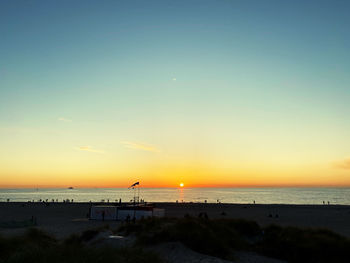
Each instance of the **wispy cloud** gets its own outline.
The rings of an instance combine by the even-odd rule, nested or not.
[[[71,121],[73,120],[69,119],[63,117],[59,117],[58,119],[59,121],[68,122],[73,122]]]
[[[346,159],[334,162],[333,165],[333,167],[340,169],[343,169],[350,170],[350,158],[346,158]]]
[[[153,152],[160,152],[160,150],[153,145],[141,143],[136,142],[124,141],[119,142],[124,145],[127,148],[133,149],[146,151]]]
[[[91,152],[95,153],[104,154],[104,151],[92,148],[91,146],[81,146],[77,148],[77,150]]]
[[[16,134],[34,134],[47,135],[45,134],[52,135],[52,134],[59,135],[57,134],[61,135],[62,133],[62,132],[54,130],[49,129],[33,128],[24,127],[18,126],[9,126],[7,127],[0,127],[0,132]]]

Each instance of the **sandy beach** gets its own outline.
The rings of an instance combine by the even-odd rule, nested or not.
[[[156,207],[165,209],[165,215],[168,217],[184,217],[186,214],[197,217],[200,213],[206,212],[209,218],[241,218],[256,221],[262,226],[273,224],[285,226],[310,227],[317,228],[325,228],[345,236],[350,237],[350,206],[338,205],[270,205],[220,204],[190,203],[154,203]],[[111,228],[115,228],[122,222],[112,221],[94,221],[88,219],[90,203],[51,203],[47,205],[43,203],[0,203],[0,223],[25,220],[30,220],[32,216],[36,218],[38,228],[42,229],[52,234],[58,238],[64,238],[74,233],[79,233],[85,230],[101,226],[108,224]],[[3,223],[0,227],[0,234],[5,236],[21,234],[27,229],[23,227],[6,227]]]

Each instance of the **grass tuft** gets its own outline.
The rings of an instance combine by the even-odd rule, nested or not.
[[[0,263],[23,263],[27,262],[46,263],[60,263],[64,262],[69,263],[96,263],[100,262],[137,263],[147,263],[151,262],[160,263],[161,261],[159,257],[151,252],[147,252],[139,248],[120,248],[87,246],[84,242],[93,236],[97,230],[87,231],[80,235],[73,235],[62,242],[60,242],[39,229],[29,229],[23,236],[8,238],[0,237]]]
[[[293,227],[282,227],[273,225],[264,229],[264,238],[256,246],[256,250],[264,254],[269,256],[287,260],[291,262],[349,262],[348,250],[350,252],[350,240],[329,230],[321,229],[304,229]]]
[[[149,219],[141,220],[135,223],[129,223],[120,227],[118,231],[127,234],[135,234],[138,238],[139,244],[151,244],[165,242],[178,241],[190,248],[198,252],[223,258],[227,258],[231,254],[234,249],[243,249],[249,247],[242,233],[249,235],[261,232],[260,227],[254,222],[242,220],[226,219],[211,220],[200,218],[190,217],[186,217],[182,219],[173,219],[169,218],[161,219]]]
[[[306,262],[310,263],[317,262],[349,262],[348,251],[350,251],[350,240],[329,230],[319,229],[304,229],[292,227],[283,227],[273,225],[262,229],[256,222],[240,219],[221,219],[207,220],[199,218],[190,217],[186,217],[181,219],[172,219],[168,218],[160,219],[149,219],[141,220],[135,223],[129,223],[122,226],[119,230],[124,232],[124,234],[136,234],[138,241],[141,245],[172,241],[178,241],[190,248],[198,252],[227,259],[232,258],[233,252],[239,250],[246,250],[256,252],[268,256],[285,260],[289,262]]]

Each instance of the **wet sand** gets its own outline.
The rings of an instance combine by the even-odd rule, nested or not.
[[[345,236],[350,237],[350,206],[338,205],[270,205],[220,204],[188,203],[155,203],[156,207],[165,209],[166,216],[171,217],[182,217],[186,215],[197,216],[201,213],[206,212],[209,218],[242,218],[255,221],[264,226],[274,224],[288,226],[326,228]],[[78,233],[85,230],[101,226],[109,225],[112,229],[117,227],[121,223],[114,221],[98,221],[88,220],[89,203],[51,203],[48,205],[41,203],[0,203],[0,225],[4,222],[27,220],[34,216],[36,219],[38,227],[54,235],[58,238],[64,238],[74,233]],[[16,228],[0,227],[0,235],[15,235],[23,233],[26,228]]]

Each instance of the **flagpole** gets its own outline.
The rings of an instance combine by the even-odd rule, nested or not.
[[[133,202],[134,204],[134,219],[136,219],[136,190],[138,195],[137,199],[138,197],[138,203],[139,201],[139,182],[136,182],[130,186],[129,189],[132,188],[134,191],[134,198]],[[137,185],[138,189],[135,188]]]

